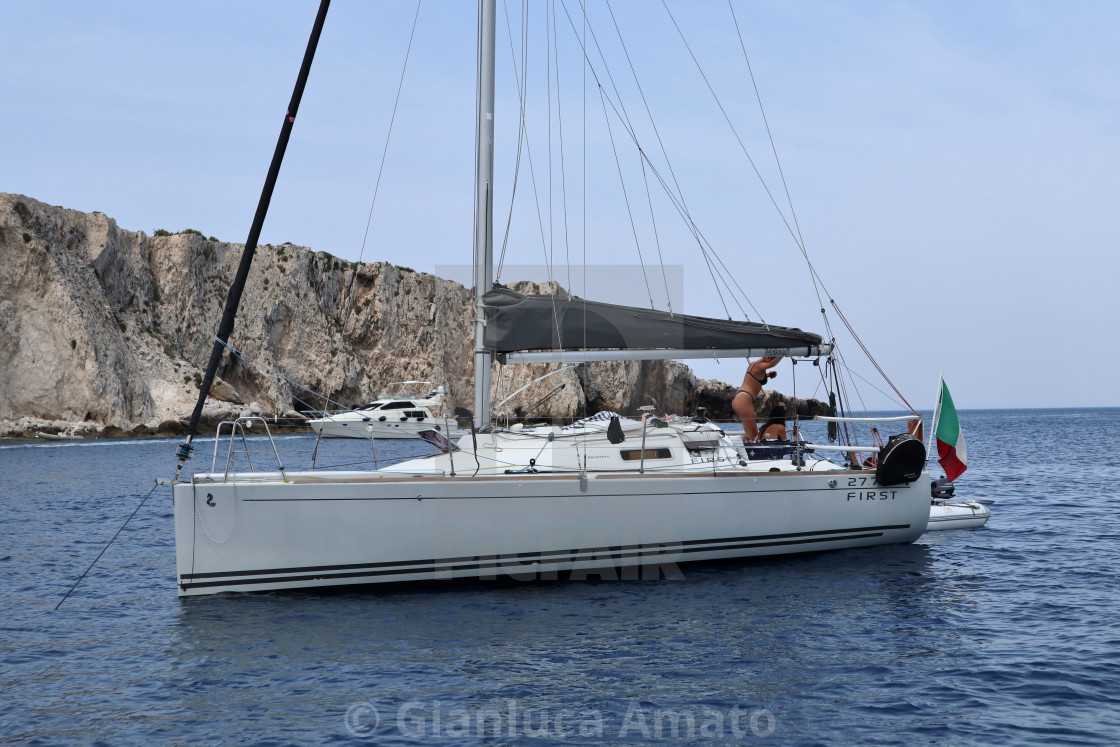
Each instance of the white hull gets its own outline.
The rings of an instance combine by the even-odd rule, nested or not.
[[[750,472],[745,469],[728,473],[683,475],[529,474],[492,476],[428,477],[374,473],[317,472],[278,474],[202,475],[173,487],[179,595],[466,578],[552,579],[573,577],[646,578],[675,574],[680,563],[912,542],[925,531],[929,515],[929,475],[908,485],[878,487],[871,472]]]
[[[938,530],[970,528],[977,528],[985,525],[991,516],[991,511],[988,507],[977,502],[944,502],[936,501],[931,506],[927,531]]]
[[[349,420],[325,418],[307,421],[314,432],[321,432],[324,438],[397,439],[419,438],[418,433],[423,430],[434,430],[437,424],[433,420],[397,422],[381,421],[373,420],[365,423],[359,419]]]
[[[51,440],[79,440],[83,439],[83,436],[66,434],[53,434],[42,432],[37,432],[36,437],[40,439]]]
[[[511,426],[507,433],[490,430],[490,377],[493,362],[681,359],[693,357],[802,356],[818,360],[832,351],[819,335],[752,322],[693,318],[655,310],[517,294],[493,285],[493,165],[496,2],[480,4],[476,142],[474,274],[474,426],[457,444],[426,438],[444,453],[369,472],[247,473],[196,475],[191,482],[174,484],[178,584],[181,595],[465,578],[652,577],[677,574],[682,563],[914,542],[929,524],[930,483],[922,445],[880,450],[879,471],[845,470],[798,445],[790,459],[752,459],[705,418],[625,420],[604,412],[563,428]],[[410,437],[438,423],[427,408],[441,405],[442,389],[421,397],[387,396],[365,406],[309,422],[327,437]],[[567,344],[577,319],[590,321],[579,345]],[[191,451],[189,441],[179,451],[180,467]]]

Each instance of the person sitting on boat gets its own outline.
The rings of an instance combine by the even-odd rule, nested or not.
[[[770,377],[776,376],[776,372],[767,372],[781,360],[781,356],[773,356],[760,358],[749,365],[741,387],[737,391],[732,400],[732,409],[742,422],[744,430],[743,440],[745,444],[755,441],[758,435],[758,430],[754,402],[761,392],[762,386]]]
[[[788,437],[786,426],[786,410],[784,405],[779,404],[772,408],[772,409],[766,422],[759,431],[757,440],[760,442],[774,440],[787,441]]]

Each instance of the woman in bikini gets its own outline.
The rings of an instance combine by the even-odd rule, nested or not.
[[[732,409],[742,422],[744,430],[743,441],[749,443],[756,440],[758,432],[754,401],[760,395],[763,384],[767,382],[767,370],[776,366],[781,359],[780,355],[775,357],[763,357],[750,364],[744,377],[743,383],[734,396],[732,402]]]
[[[769,440],[774,440],[787,441],[788,437],[786,425],[786,410],[783,404],[778,404],[773,407],[765,424],[760,428],[757,441],[762,442]]]

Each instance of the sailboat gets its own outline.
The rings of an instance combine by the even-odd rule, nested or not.
[[[635,419],[605,412],[567,426],[497,426],[490,422],[490,381],[492,364],[780,356],[819,361],[833,349],[819,334],[762,323],[711,319],[569,298],[526,295],[495,285],[493,278],[493,177],[495,1],[482,0],[479,13],[474,262],[474,420],[471,432],[454,442],[429,430],[426,437],[440,449],[436,454],[373,470],[327,471],[274,469],[237,471],[215,458],[209,470],[181,479],[205,399],[233,325],[234,315],[329,4],[322,0],[238,274],[232,286],[186,442],[177,449],[179,464],[173,484],[178,594],[183,595],[454,579],[679,578],[681,564],[913,542],[927,529],[931,485],[921,441],[901,433],[880,450],[876,469],[851,468],[817,456],[826,447],[796,444],[791,458],[753,459],[716,424],[703,417],[668,419],[645,412]],[[249,423],[241,420],[227,424],[231,437]]]

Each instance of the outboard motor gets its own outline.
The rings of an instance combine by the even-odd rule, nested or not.
[[[924,443],[912,435],[903,433],[891,436],[886,445],[879,451],[876,472],[876,481],[881,485],[886,486],[914,482],[920,477],[926,461],[926,452]]]
[[[955,487],[953,483],[943,476],[943,477],[932,480],[931,485],[931,498],[941,500],[949,500],[954,497]]]

